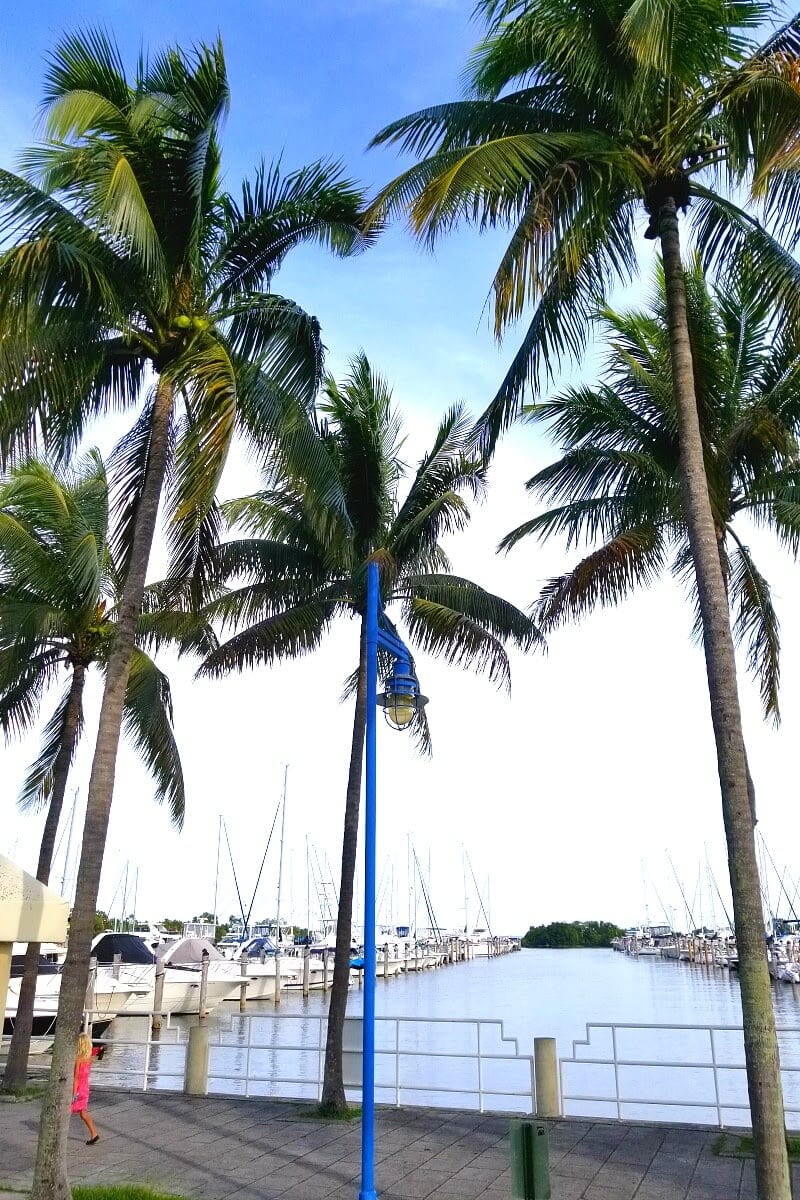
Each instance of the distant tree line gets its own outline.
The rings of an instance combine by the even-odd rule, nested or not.
[[[531,926],[522,939],[522,947],[527,948],[592,948],[609,946],[613,938],[622,936],[623,930],[611,923],[603,921],[552,922],[546,925]]]

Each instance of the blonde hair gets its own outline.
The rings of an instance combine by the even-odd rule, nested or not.
[[[77,1049],[77,1057],[78,1061],[87,1061],[91,1059],[92,1055],[92,1042],[90,1037],[85,1033],[81,1033],[78,1038]]]

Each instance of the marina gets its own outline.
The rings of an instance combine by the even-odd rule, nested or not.
[[[333,939],[324,937],[299,945],[281,938],[273,928],[254,938],[244,936],[218,948],[205,936],[167,936],[150,922],[134,932],[105,932],[93,940],[83,1026],[102,1026],[102,1033],[118,1014],[150,1017],[154,1026],[173,1014],[207,1014],[224,1002],[270,1001],[277,1006],[283,995],[328,991],[333,981]],[[519,938],[494,936],[484,928],[468,934],[446,936],[437,930],[418,937],[406,925],[379,930],[374,975],[382,980],[480,959],[491,959],[520,949]],[[47,1046],[47,1036],[53,1034],[65,947],[51,944],[40,957],[34,1020],[39,1050]],[[14,945],[3,1033],[8,1038],[13,1031],[26,945],[22,943]],[[354,987],[363,986],[366,968],[363,948],[353,942],[349,983]]]
[[[616,955],[610,950],[531,950],[498,958],[469,961],[455,970],[413,972],[379,983],[376,994],[379,1060],[376,1079],[380,1103],[433,1104],[516,1112],[531,1110],[531,1065],[535,1038],[555,1038],[566,1115],[619,1117],[613,1103],[615,1074],[623,1096],[639,1097],[622,1108],[623,1118],[737,1125],[747,1118],[739,1106],[746,1102],[741,1053],[741,1012],[737,976],[698,964]],[[208,1088],[217,1094],[316,1099],[326,1011],[325,994],[286,995],[277,1014],[273,1004],[252,1001],[242,1015],[229,1005],[219,1006],[206,1021],[211,1049]],[[193,1018],[173,1016],[157,1044],[148,1039],[146,1021],[121,1015],[106,1034],[109,1052],[95,1068],[96,1085],[171,1091],[183,1088],[186,1047]],[[780,1037],[789,1126],[798,1127],[800,1107],[800,998],[796,989],[773,986],[773,996]],[[349,1061],[356,1063],[363,992],[355,985],[349,995]],[[730,1065],[717,1081],[712,1064],[710,1038],[719,1063]],[[605,1098],[590,1104],[565,1099],[588,1093]],[[715,1081],[720,1085],[720,1122],[715,1106]],[[611,1056],[612,1028],[620,1062]],[[602,1069],[584,1064],[586,1058],[605,1063]]]

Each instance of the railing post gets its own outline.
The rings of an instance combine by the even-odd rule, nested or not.
[[[156,1037],[160,1035],[162,1023],[163,997],[165,974],[165,966],[163,960],[159,960],[156,964],[153,1009],[151,1020],[151,1032]]]
[[[716,1058],[716,1050],[714,1034],[714,1028],[710,1026],[709,1030],[711,1058],[713,1074],[715,1094],[715,1104],[717,1112],[718,1126],[723,1129],[723,1124],[719,1088],[719,1082]]]
[[[327,946],[323,951],[323,991],[325,994],[328,990],[329,980],[329,952]]]
[[[152,1038],[151,1032],[147,1032],[144,1067],[143,1082],[143,1090],[145,1093],[148,1089],[148,1082],[150,1070]]]
[[[122,958],[121,952],[113,955],[112,970],[112,974],[113,978],[118,980],[120,977],[120,973]]]
[[[208,1028],[205,1024],[206,1012],[207,983],[210,962],[208,953],[205,949],[202,956],[200,991],[198,1005],[198,1024],[190,1027],[186,1058],[184,1088],[185,1092],[190,1095],[206,1095],[208,1090],[208,1071],[209,1055]]]
[[[186,1056],[184,1091],[190,1095],[206,1095],[208,1091],[209,1039],[208,1026],[204,1024],[201,1017],[198,1024],[190,1027]]]
[[[536,1037],[534,1043],[536,1116],[541,1117],[561,1117],[561,1108],[559,1089],[558,1064],[556,1039],[551,1037]]]

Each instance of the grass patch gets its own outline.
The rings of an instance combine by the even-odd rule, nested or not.
[[[123,1184],[121,1185],[73,1186],[71,1190],[74,1200],[184,1200],[179,1195],[172,1193],[166,1193],[153,1190],[147,1187],[134,1184]]]
[[[723,1133],[712,1143],[711,1149],[714,1154],[718,1156],[740,1158],[754,1158],[754,1143],[751,1135],[739,1135]],[[800,1136],[787,1136],[787,1149],[790,1160],[800,1161]]]
[[[35,1100],[41,1097],[44,1093],[46,1089],[44,1083],[36,1085],[26,1085],[19,1087],[11,1087],[0,1090],[0,1102],[10,1102]]]
[[[344,1111],[333,1109],[324,1108],[320,1105],[313,1105],[306,1108],[298,1109],[296,1115],[301,1118],[331,1121],[351,1122],[361,1120],[362,1110],[361,1106],[350,1106]]]

